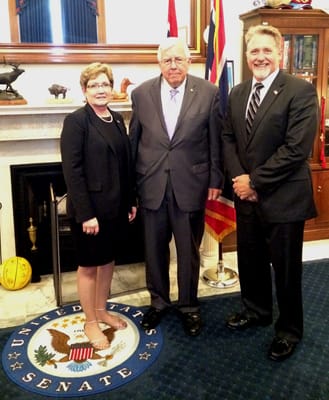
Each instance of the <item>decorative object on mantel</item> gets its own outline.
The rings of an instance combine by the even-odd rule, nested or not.
[[[20,64],[12,63],[7,63],[4,57],[4,65],[8,66],[9,64],[13,70],[0,73],[0,85],[5,85],[5,90],[0,89],[0,105],[18,105],[27,104],[27,101],[12,87],[12,83],[26,70],[18,68]]]
[[[66,93],[68,89],[68,88],[62,85],[61,85],[54,83],[48,89],[48,90],[50,93],[50,94],[55,96],[55,99],[58,99],[60,94],[61,96],[62,94],[62,99],[65,99],[66,97]]]
[[[292,0],[294,1],[288,0],[254,0],[253,5],[256,7],[266,7],[280,9],[311,9],[312,7],[312,0]]]
[[[113,91],[112,94],[111,102],[124,102],[128,100],[128,96],[127,89],[129,85],[133,84],[133,82],[131,82],[129,78],[123,78],[120,85],[120,92]]]
[[[61,103],[59,104],[67,103],[71,103],[74,101],[71,99],[66,98],[66,94],[69,89],[70,91],[70,89],[62,85],[55,83],[53,83],[48,89],[49,93],[55,97],[49,100],[48,99],[48,103]],[[61,94],[61,98],[59,97]]]

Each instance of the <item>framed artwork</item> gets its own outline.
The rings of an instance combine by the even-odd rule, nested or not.
[[[234,61],[232,60],[227,60],[227,67],[228,83],[228,87],[229,91],[233,88],[234,84]]]

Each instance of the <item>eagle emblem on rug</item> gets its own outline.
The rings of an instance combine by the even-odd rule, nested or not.
[[[101,355],[100,352],[104,353],[104,350],[96,350],[89,341],[75,341],[67,334],[61,331],[54,329],[47,329],[47,330],[51,336],[51,340],[50,344],[53,349],[48,349],[46,345],[41,345],[34,352],[35,361],[41,366],[50,365],[57,369],[57,363],[68,363],[67,368],[73,372],[79,372],[84,371],[92,366],[91,360],[100,360],[99,365],[106,366],[108,360],[112,359],[116,351],[118,351],[122,344],[110,349],[115,336],[116,329],[109,327],[102,332],[107,338],[110,344],[110,348],[105,349],[111,353],[105,355]],[[63,356],[56,357],[56,354],[60,354]],[[55,354],[51,351],[55,349]]]

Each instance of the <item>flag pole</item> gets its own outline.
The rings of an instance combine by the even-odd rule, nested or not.
[[[218,241],[218,257],[217,268],[211,268],[205,271],[203,275],[203,279],[207,285],[212,287],[226,289],[224,288],[229,288],[235,285],[239,282],[238,274],[234,270],[224,266],[223,256],[222,241]]]
[[[220,106],[223,116],[227,105],[227,100],[229,89],[227,74],[227,63],[225,57],[225,32],[223,12],[223,5],[221,0],[211,0],[211,5],[209,29],[207,48],[207,53],[205,79],[209,80],[213,83],[218,85],[220,89]],[[233,270],[224,266],[222,245],[223,231],[220,236],[217,231],[218,255],[217,268],[208,269],[204,272],[203,277],[204,281],[210,286],[218,288],[228,288],[238,283],[238,274]],[[232,214],[226,218],[225,213],[218,210],[213,210],[215,214],[222,214],[222,218],[219,218],[217,222],[222,222],[222,219],[232,220]],[[220,223],[218,230],[221,231]],[[227,234],[233,230],[230,230]]]

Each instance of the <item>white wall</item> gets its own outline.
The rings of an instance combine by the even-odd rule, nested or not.
[[[14,88],[18,90],[31,105],[43,104],[51,99],[47,88],[53,83],[58,83],[70,88],[67,97],[80,104],[82,97],[79,85],[79,74],[84,65],[79,65],[47,64],[37,65],[33,64],[29,65],[24,64],[21,67],[25,69],[25,73],[18,78],[14,84]],[[242,47],[242,24],[239,18],[239,15],[253,9],[253,0],[223,0],[226,35],[226,55],[228,59],[234,60],[235,84],[241,81],[241,70],[242,60],[244,56],[241,51]],[[121,81],[124,77],[129,77],[131,81],[137,85],[145,80],[158,74],[159,70],[155,60],[155,64],[136,64],[138,65],[116,64],[112,65],[115,81],[117,91]],[[0,42],[9,41],[4,37],[6,29],[4,27],[8,26],[8,18],[6,18],[7,0],[0,0]],[[204,76],[204,64],[192,65],[190,72],[202,77]],[[328,0],[313,0],[313,8],[329,7]],[[133,86],[128,89],[128,92],[132,90]],[[0,66],[0,72],[4,66]]]
[[[8,0],[0,0],[0,27],[1,25],[0,34],[0,42],[6,43],[10,42],[10,36],[9,19],[8,4]]]
[[[42,64],[43,65],[31,64],[22,64],[21,67],[25,69],[25,73],[20,76],[14,83],[13,87],[27,100],[29,105],[37,105],[47,103],[51,98],[48,91],[48,87],[53,83],[58,83],[70,88],[67,97],[76,103],[80,104],[82,97],[79,85],[79,74],[84,65]],[[235,61],[235,73],[236,83],[240,78],[241,38],[241,24],[238,15],[253,8],[252,4],[252,0],[241,2],[241,0],[223,0],[225,24],[226,26],[227,58]],[[158,74],[159,70],[155,60],[155,64],[137,64],[133,65],[121,64],[112,64],[115,81],[115,86],[118,91],[121,80],[126,76],[137,85],[147,79]],[[8,42],[8,37],[4,37],[6,29],[2,28],[8,25],[8,18],[6,18],[7,0],[0,0],[0,42]],[[204,76],[204,64],[197,64],[191,66],[190,72],[202,77]],[[132,90],[133,86],[129,87],[128,92]],[[4,67],[0,65],[0,73]]]

